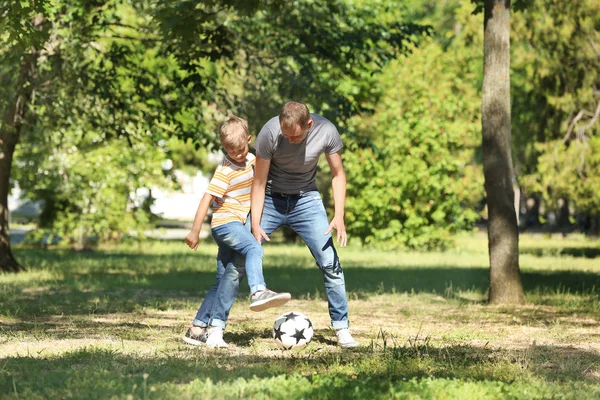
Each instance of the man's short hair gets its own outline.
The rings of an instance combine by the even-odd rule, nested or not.
[[[221,124],[219,128],[219,135],[220,141],[223,146],[238,148],[248,143],[249,130],[247,121],[245,119],[235,116],[231,116]]]
[[[306,104],[299,102],[290,101],[284,104],[281,109],[279,115],[279,120],[281,125],[287,128],[297,124],[304,129],[306,127],[310,119],[310,113],[308,108]]]

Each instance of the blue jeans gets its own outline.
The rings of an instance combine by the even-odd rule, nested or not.
[[[281,226],[288,226],[292,229],[305,241],[322,273],[328,300],[330,317],[333,329],[340,329],[349,327],[347,302],[344,276],[331,235],[323,235],[329,225],[328,218],[320,195],[316,190],[298,195],[285,197],[267,193],[265,197],[263,213],[261,220],[261,228],[269,235]],[[207,295],[194,321],[194,325],[203,326],[210,325],[224,327],[230,309],[236,297],[240,280],[244,277],[243,258],[239,253],[228,251],[220,245],[217,260],[217,280]]]
[[[240,254],[245,257],[245,274],[247,277],[251,295],[260,290],[265,290],[266,286],[263,275],[262,266],[264,252],[262,247],[256,240],[248,228],[250,224],[245,225],[240,222],[232,222],[213,228],[212,233],[214,238],[220,249],[225,247],[224,251],[232,250]]]
[[[348,328],[349,324],[348,317],[348,307],[346,295],[344,276],[331,234],[325,235],[329,225],[328,217],[320,195],[318,191],[311,191],[296,195],[282,195],[266,193],[261,221],[261,227],[268,236],[280,226],[288,226],[300,236],[309,248],[323,276],[328,302],[330,318],[334,329]]]
[[[232,222],[212,229],[212,235],[218,246],[216,280],[199,309],[193,324],[199,326],[219,326],[225,328],[226,323],[230,309],[237,296],[240,281],[247,274],[251,295],[257,291],[266,289],[262,269],[263,250],[249,230],[250,224],[243,225],[239,222]]]

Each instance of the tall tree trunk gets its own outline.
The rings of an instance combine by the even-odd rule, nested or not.
[[[18,137],[10,128],[0,131],[0,270],[8,272],[18,272],[20,268],[11,251],[8,218],[8,199],[9,181],[12,162],[12,158]]]
[[[10,236],[8,214],[8,195],[13,156],[23,125],[26,112],[30,102],[33,89],[33,80],[36,73],[36,54],[28,54],[23,57],[20,68],[14,100],[5,113],[3,122],[0,126],[0,271],[13,272],[18,272],[21,268],[12,253],[10,243]]]
[[[510,0],[485,0],[484,11],[484,70],[482,108],[483,160],[488,210],[488,231],[490,270],[490,282],[489,299],[490,303],[509,303],[524,304],[525,300],[520,276],[518,246],[518,227],[514,205],[513,176],[513,168],[511,156],[511,126],[510,91],[510,38]]]

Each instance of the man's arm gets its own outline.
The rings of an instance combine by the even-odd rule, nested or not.
[[[186,244],[192,249],[196,252],[199,242],[199,236],[201,229],[202,224],[205,218],[209,208],[214,199],[214,196],[208,193],[205,193],[200,202],[196,213],[191,231],[188,234],[185,239]]]
[[[341,247],[345,247],[347,242],[347,237],[344,220],[346,192],[346,175],[343,166],[342,159],[340,153],[335,153],[331,154],[327,154],[326,158],[329,164],[332,174],[332,186],[334,202],[334,216],[325,234],[330,234],[334,228],[337,232],[337,240]]]
[[[269,159],[265,159],[257,155],[256,158],[255,172],[251,192],[251,214],[252,232],[257,241],[261,243],[262,239],[270,241],[269,237],[266,234],[260,227],[260,223],[264,205],[265,191],[271,161]]]

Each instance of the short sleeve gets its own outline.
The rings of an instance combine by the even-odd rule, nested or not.
[[[210,194],[218,198],[222,198],[229,188],[230,184],[230,177],[223,165],[221,163],[217,168],[212,178],[206,191],[206,193]]]
[[[327,132],[328,132],[328,138],[325,150],[325,154],[334,154],[338,152],[343,148],[343,144],[341,140],[339,132],[333,124],[329,124]]]
[[[271,124],[267,123],[263,127],[257,136],[254,147],[257,155],[264,159],[272,159],[275,149],[275,144],[274,135],[272,131]]]

